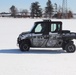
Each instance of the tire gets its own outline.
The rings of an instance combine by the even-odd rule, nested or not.
[[[74,53],[75,51],[75,45],[71,43],[70,43],[66,45],[65,48],[66,52],[70,53]]]
[[[30,47],[28,43],[26,42],[27,43],[23,42],[19,45],[20,50],[23,51],[29,51]]]

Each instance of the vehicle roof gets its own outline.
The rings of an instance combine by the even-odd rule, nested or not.
[[[60,21],[56,21],[46,20],[42,20],[44,21],[39,21],[35,23],[43,23],[47,22],[48,24],[48,22],[53,23],[61,23],[62,25],[62,22]]]

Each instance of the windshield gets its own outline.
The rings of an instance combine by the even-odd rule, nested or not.
[[[31,31],[32,32],[37,33],[41,33],[42,32],[43,33],[45,29],[45,24],[41,22],[37,22],[37,24],[36,22]]]
[[[34,24],[30,31],[31,33],[33,29],[35,25]]]

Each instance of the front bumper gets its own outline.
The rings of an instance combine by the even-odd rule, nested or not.
[[[19,44],[21,40],[18,36],[17,40],[17,44]]]

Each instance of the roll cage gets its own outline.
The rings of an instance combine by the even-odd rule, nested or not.
[[[39,34],[37,33],[49,34],[49,32],[54,33],[61,33],[62,31],[62,22],[58,21],[57,22],[55,21],[42,21],[40,22],[35,22],[33,29],[32,28],[31,33]],[[39,30],[41,27],[41,30],[40,31],[36,31],[36,29],[38,26],[39,25],[41,26],[37,29]]]

